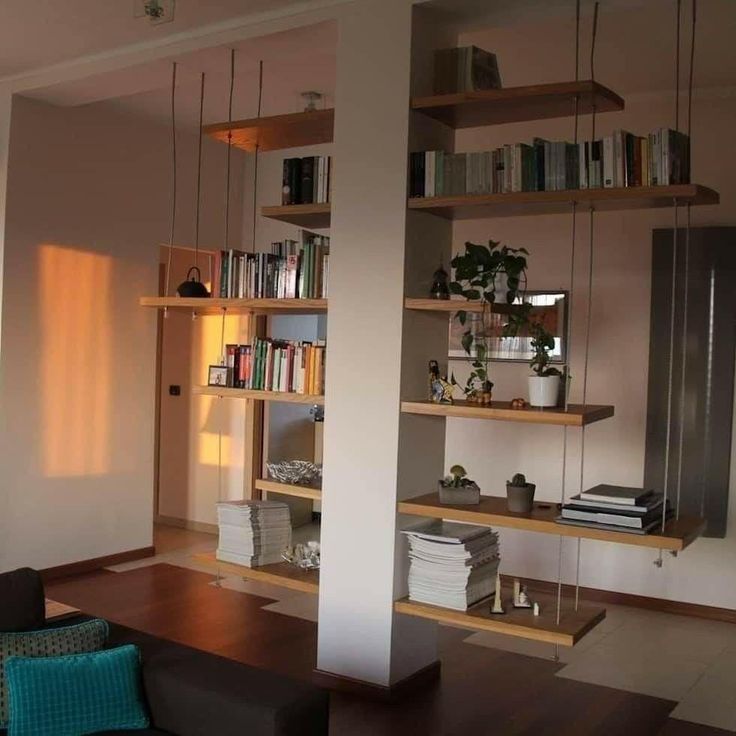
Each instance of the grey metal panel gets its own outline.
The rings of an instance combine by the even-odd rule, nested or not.
[[[686,231],[678,229],[678,256],[675,271],[676,277],[674,355],[671,412],[670,452],[667,495],[674,507],[678,498],[678,476],[680,480],[679,502],[681,513],[703,515],[708,521],[707,536],[724,537],[726,532],[730,467],[736,337],[736,228],[728,227],[691,228],[689,243],[689,277],[685,285]],[[653,232],[651,318],[645,483],[659,489],[664,488],[667,428],[673,259],[673,229],[660,229]],[[683,330],[686,330],[685,412],[681,412],[681,393]],[[681,427],[683,432],[682,459],[679,452]],[[685,313],[685,291],[686,287],[688,304]]]

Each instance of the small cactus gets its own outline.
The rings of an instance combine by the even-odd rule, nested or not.
[[[525,475],[521,473],[516,473],[512,478],[509,484],[515,487],[523,487],[527,485],[527,483]]]

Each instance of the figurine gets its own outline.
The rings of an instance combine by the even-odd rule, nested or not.
[[[525,399],[521,398],[513,398],[510,403],[510,409],[524,409],[527,407],[527,403]]]
[[[538,602],[534,602],[533,607],[533,615],[537,618],[540,614],[540,609],[539,604]]]
[[[443,300],[448,300],[450,296],[448,284],[448,274],[444,269],[442,261],[441,260],[438,268],[434,273],[432,283],[430,290],[430,297],[434,299]]]
[[[514,608],[533,608],[527,592],[527,588],[524,584],[523,587],[518,579],[514,579],[513,604]]]
[[[433,403],[446,404],[453,404],[452,396],[453,388],[451,384],[444,378],[440,376],[438,363],[434,360],[429,360],[429,398]]]
[[[497,614],[495,615],[505,614],[502,604],[501,583],[500,573],[497,572],[494,599],[493,605],[491,609],[491,614]]]

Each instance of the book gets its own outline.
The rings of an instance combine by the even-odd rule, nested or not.
[[[653,493],[644,499],[637,505],[631,505],[626,503],[604,502],[597,500],[585,498],[585,494],[578,494],[571,497],[566,505],[572,507],[585,510],[618,511],[626,512],[632,514],[643,515],[652,510],[662,506],[664,499],[662,493]]]
[[[282,205],[289,205],[319,203],[329,202],[331,158],[327,156],[311,156],[300,158],[289,158],[283,160],[282,180]]]
[[[600,484],[582,493],[582,498],[587,501],[610,502],[630,506],[640,505],[645,499],[654,493],[653,489],[646,489],[642,488],[618,486],[606,484]]]
[[[561,510],[561,517],[567,520],[578,520],[613,526],[622,526],[634,528],[645,528],[653,521],[661,520],[662,515],[661,511],[653,510],[643,514],[607,511],[601,511],[590,509],[581,509],[566,505]]]
[[[569,519],[559,516],[554,520],[558,523],[574,526],[599,529],[609,531],[644,535],[656,530],[661,524],[661,518],[652,521],[642,528],[637,528],[607,524],[590,522],[572,519]],[[673,512],[669,510],[668,518],[672,516]]]

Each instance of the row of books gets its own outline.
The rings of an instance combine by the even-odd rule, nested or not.
[[[556,519],[560,523],[643,535],[659,528],[662,524],[663,510],[665,520],[671,517],[673,512],[665,502],[664,495],[651,489],[635,488],[601,484],[573,497],[562,506],[561,515]]]
[[[222,561],[243,565],[251,568],[281,562],[283,551],[290,547],[292,530],[289,506],[285,503],[268,500],[250,500],[221,502],[217,504],[218,528],[218,545],[215,558]]]
[[[480,90],[501,88],[501,82],[496,55],[474,46],[435,50],[434,56],[434,94],[447,94]]]
[[[321,396],[324,392],[326,346],[324,342],[290,341],[267,338],[256,338],[252,345],[242,345],[230,344],[226,345],[227,386],[234,388],[286,392]]]
[[[410,600],[462,611],[490,596],[494,590],[499,561],[498,535],[488,527],[437,520],[428,520],[402,531],[408,539],[410,565],[408,583]]]
[[[409,181],[409,197],[429,197],[535,191],[557,191],[577,189],[669,185],[690,183],[690,149],[688,136],[673,129],[661,128],[647,136],[636,136],[626,131],[618,131],[600,140],[573,143],[535,138],[531,145],[523,143],[505,145],[492,151],[465,153],[448,153],[441,150],[410,153]]]
[[[282,205],[325,203],[330,201],[331,171],[331,156],[312,156],[308,157],[283,159],[282,189]]]
[[[215,268],[214,283],[219,285],[219,298],[328,298],[329,252],[329,238],[302,230],[302,242],[289,240],[271,243],[271,253],[248,253],[238,250],[221,251],[215,258]]]

